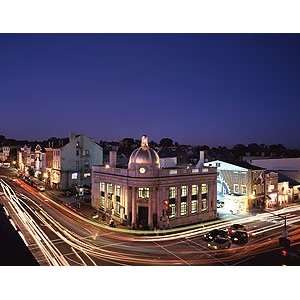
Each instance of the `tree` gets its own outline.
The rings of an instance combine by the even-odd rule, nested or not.
[[[247,151],[247,147],[245,145],[241,144],[238,144],[236,145],[232,148],[234,155],[238,158],[242,157],[240,156],[245,156],[245,154]]]
[[[160,141],[159,145],[161,146],[159,147],[166,148],[173,146],[173,140],[169,138],[162,138]]]
[[[250,154],[252,155],[256,155],[262,152],[263,151],[265,150],[259,146],[259,145],[255,143],[250,143],[252,144],[249,144],[247,148],[248,152],[252,153]]]

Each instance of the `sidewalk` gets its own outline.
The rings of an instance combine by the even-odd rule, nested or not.
[[[245,217],[245,215],[241,216],[231,215],[221,217],[214,220],[190,225],[167,229],[147,230],[135,230],[116,222],[116,227],[110,227],[109,225],[110,215],[103,213],[105,212],[98,211],[90,206],[90,204],[82,201],[80,203],[80,207],[78,207],[78,201],[74,196],[66,197],[63,192],[55,190],[48,190],[43,193],[56,202],[64,205],[82,217],[93,223],[94,225],[102,227],[113,231],[136,235],[150,236],[165,235],[182,232],[195,229],[206,227],[206,226],[221,223],[232,220],[237,220],[241,219]],[[98,215],[97,219],[92,217]]]
[[[88,199],[89,201],[87,202],[83,200],[79,201],[77,200],[75,196],[65,196],[63,192],[55,190],[47,190],[44,193],[50,197],[54,200],[66,206],[82,216],[92,221],[105,226],[109,226],[110,217],[109,215],[104,213],[105,212],[98,211],[90,205],[90,199]],[[129,228],[121,224],[117,223],[117,227],[120,228],[124,229],[128,229]],[[94,217],[98,215],[97,219]]]
[[[218,216],[217,219],[196,224],[167,229],[153,230],[136,230],[128,228],[128,227],[115,222],[117,226],[115,227],[110,227],[109,225],[110,215],[103,213],[105,212],[98,211],[90,206],[90,202],[81,201],[78,207],[78,200],[73,196],[68,197],[63,194],[63,192],[55,190],[48,190],[43,193],[56,202],[65,206],[70,209],[81,217],[85,219],[92,224],[112,231],[125,233],[134,235],[151,236],[167,235],[205,227],[209,225],[220,224],[220,225],[224,222],[231,221],[235,221],[237,222],[247,217],[253,216],[260,213],[266,213],[269,211],[258,209],[245,215],[236,215]],[[285,207],[291,206],[296,204],[295,203],[291,203]],[[97,219],[94,217],[98,215]]]

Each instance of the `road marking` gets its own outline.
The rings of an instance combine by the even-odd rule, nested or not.
[[[210,254],[206,252],[204,254],[210,257],[219,262],[223,265],[226,266],[226,265],[223,261],[218,258],[217,258]],[[186,239],[186,240],[193,244],[197,245],[197,246],[202,248],[203,249],[207,251],[208,251],[210,250],[206,248],[200,244],[195,242],[194,241],[187,238]]]
[[[88,266],[87,265],[80,255],[78,253],[72,246],[71,248],[72,250],[75,254],[80,260],[83,264],[84,266]]]
[[[174,253],[168,250],[168,249],[161,245],[156,242],[153,243],[160,247],[164,250],[170,254],[174,256],[178,259],[185,263],[185,264],[190,266],[190,263],[180,257]]]

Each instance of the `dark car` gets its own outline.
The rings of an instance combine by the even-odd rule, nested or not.
[[[224,206],[224,202],[219,200],[217,200],[217,208],[223,208]]]
[[[248,239],[248,235],[246,231],[240,231],[238,230],[234,232],[230,237],[232,242],[238,244],[244,244],[248,243],[249,237]]]
[[[244,225],[238,224],[234,224],[232,225],[227,229],[229,236],[230,236],[236,232],[237,231],[242,231],[247,232],[246,227]]]
[[[220,237],[218,237],[213,240],[209,242],[208,243],[207,247],[213,250],[223,249],[227,249],[230,248],[231,244],[231,242],[230,238],[226,237],[228,238]]]
[[[224,238],[228,238],[228,235],[226,231],[224,230],[219,229],[215,229],[211,231],[204,235],[203,238],[206,241],[211,241],[217,238],[217,237]]]

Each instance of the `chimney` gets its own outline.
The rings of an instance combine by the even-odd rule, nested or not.
[[[205,152],[202,150],[200,150],[199,161],[200,164],[204,164],[205,158]]]
[[[76,135],[76,134],[71,132],[69,138],[69,140],[70,142],[74,140]]]
[[[109,163],[110,167],[114,168],[116,167],[117,159],[117,149],[113,148],[112,149],[111,151],[110,149],[109,156]]]

